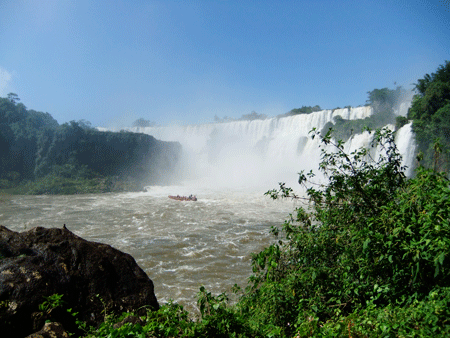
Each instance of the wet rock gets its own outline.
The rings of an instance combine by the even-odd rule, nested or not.
[[[56,322],[48,322],[50,323],[45,323],[44,327],[41,330],[26,337],[24,338],[69,338],[69,334],[66,332],[61,324]]]
[[[37,227],[21,233],[11,231],[4,226],[0,226],[0,332],[7,337],[23,337],[39,329],[45,320],[59,321],[70,332],[76,332],[77,327],[73,316],[67,312],[68,307],[72,309],[72,313],[78,312],[76,318],[95,326],[103,321],[105,313],[132,311],[140,308],[145,312],[145,307],[156,310],[159,306],[154,291],[153,283],[130,255],[119,251],[108,245],[87,241],[75,235],[65,227],[61,229]],[[63,295],[62,302],[57,300],[48,301],[48,297],[55,294]],[[39,309],[39,305],[47,300],[47,307]],[[61,305],[55,308],[55,304]]]

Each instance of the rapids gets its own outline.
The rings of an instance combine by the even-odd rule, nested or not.
[[[169,187],[152,187],[149,192],[96,194],[61,196],[14,196],[9,200],[0,203],[0,224],[14,231],[24,231],[36,226],[53,227],[62,227],[65,223],[67,228],[84,239],[109,244],[120,250],[131,254],[152,280],[155,286],[155,293],[160,304],[172,299],[191,310],[195,310],[196,294],[202,285],[215,294],[230,290],[235,283],[245,287],[247,278],[251,275],[250,259],[252,252],[257,252],[274,241],[274,237],[268,233],[272,225],[281,225],[283,221],[294,208],[296,201],[273,201],[264,195],[262,191],[199,189],[185,186],[171,186]],[[187,195],[196,194],[199,200],[195,202],[171,200],[168,195]]]

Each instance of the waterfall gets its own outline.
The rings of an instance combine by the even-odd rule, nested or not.
[[[413,174],[416,145],[412,128],[412,121],[398,130],[395,135],[395,143],[402,157],[402,165],[406,166],[405,175],[410,176]],[[355,135],[346,142],[344,146],[344,150],[349,153],[362,147],[368,147],[373,140],[374,134],[370,134],[366,131]],[[379,156],[383,156],[386,154],[377,146],[370,154],[371,157],[376,160]],[[395,125],[387,125],[386,127],[394,131]]]
[[[403,164],[407,167],[406,172],[406,176],[412,176],[415,163],[415,158],[416,144],[412,128],[412,121],[402,127],[397,132],[395,141],[398,148],[403,158]]]
[[[194,125],[159,127],[133,128],[133,131],[146,133],[164,141],[179,141],[183,148],[183,156],[181,171],[183,180],[187,182],[194,182],[198,185],[206,185],[226,188],[253,187],[276,188],[279,181],[294,185],[298,178],[298,172],[302,170],[313,170],[317,172],[320,155],[319,140],[311,138],[309,134],[312,128],[321,129],[336,116],[340,116],[345,119],[362,119],[368,117],[372,114],[372,109],[369,105],[363,107],[325,110],[308,114],[303,114],[280,118],[276,117],[263,120],[239,121]],[[410,123],[397,132],[397,143],[405,158],[405,165],[411,168],[414,149],[414,142]],[[371,137],[367,132],[355,135],[345,145],[347,150],[370,145]]]

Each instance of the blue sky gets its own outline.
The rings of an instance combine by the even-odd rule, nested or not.
[[[371,1],[305,0],[291,1],[170,1],[0,0],[0,96],[4,97],[10,92],[17,93],[27,108],[50,113],[60,123],[84,118],[96,126],[124,126],[141,117],[163,125],[174,122],[199,123],[212,121],[215,115],[237,118],[252,111],[272,116],[306,105],[319,105],[323,108],[363,105],[367,98],[367,92],[376,88],[402,86],[411,90],[411,84],[450,59],[450,1],[385,0]]]

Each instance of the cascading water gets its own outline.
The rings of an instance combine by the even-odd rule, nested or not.
[[[179,141],[183,147],[182,176],[184,183],[199,186],[212,186],[232,189],[254,187],[269,189],[276,187],[280,180],[293,187],[297,179],[297,173],[302,170],[311,170],[317,171],[320,158],[319,140],[311,138],[309,134],[312,128],[320,130],[337,116],[347,119],[363,119],[370,116],[373,112],[370,106],[363,107],[328,110],[279,118],[271,118],[263,120],[241,121],[195,125],[159,127],[136,128],[132,131],[143,132],[163,141]],[[415,147],[410,123],[397,131],[397,143],[404,157],[404,165],[411,167]],[[346,149],[354,149],[369,145],[372,138],[368,133],[356,134],[346,142]]]
[[[408,123],[398,130],[395,136],[395,142],[399,151],[402,156],[403,164],[406,168],[405,173],[406,176],[411,176],[413,172],[415,150],[416,146],[412,129],[412,123]],[[347,141],[344,146],[344,150],[349,153],[362,147],[368,148],[372,141],[375,134],[366,131],[360,134],[356,134]],[[381,149],[377,147],[369,154],[375,161],[381,156],[385,156]],[[394,131],[395,125],[387,125],[386,127]]]
[[[413,173],[415,157],[416,144],[412,127],[412,121],[398,130],[396,136],[396,144],[403,158],[403,164],[407,167],[405,175],[410,177]]]

